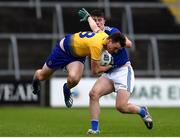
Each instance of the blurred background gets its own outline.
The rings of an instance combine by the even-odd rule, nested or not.
[[[133,42],[133,48],[127,50],[135,73],[136,79],[134,92],[131,99],[135,103],[141,105],[145,105],[157,107],[180,107],[180,56],[179,52],[180,48],[180,4],[179,0],[77,0],[4,0],[0,0],[0,106],[5,106],[9,105],[18,106],[39,106],[44,107],[48,106],[55,107],[65,107],[62,92],[62,86],[66,79],[66,72],[59,70],[48,80],[43,82],[41,86],[42,89],[40,95],[33,95],[31,89],[31,81],[35,70],[41,68],[55,43],[66,34],[71,33],[90,30],[88,24],[79,22],[78,10],[84,7],[90,12],[94,9],[100,8],[104,11],[106,18],[106,25],[118,28],[130,38]],[[90,68],[89,59],[87,59],[85,65],[83,77],[78,86],[73,89],[74,95],[74,106],[88,106],[88,93],[97,78],[91,75]],[[114,106],[115,93],[102,98],[101,102],[102,106]]]

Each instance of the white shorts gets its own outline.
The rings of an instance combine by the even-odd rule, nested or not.
[[[124,66],[116,69],[111,72],[107,73],[103,73],[102,76],[106,77],[111,80],[112,80],[114,84],[115,92],[117,92],[121,89],[126,90],[131,93],[132,93],[134,86],[135,77],[134,76],[134,72],[132,67],[129,63],[127,66]]]

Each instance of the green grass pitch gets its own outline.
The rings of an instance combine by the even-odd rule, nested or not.
[[[74,108],[70,109],[62,108],[50,108],[18,107],[19,108],[13,107],[14,108],[8,107],[0,107],[0,137],[13,136],[21,136],[19,137],[26,136],[31,137],[38,136],[42,137],[46,136],[57,137],[62,137],[66,136],[71,137],[89,137],[85,134],[90,127],[90,120],[88,108]],[[97,136],[106,137],[124,137],[122,136],[129,137],[147,137],[145,136],[152,137],[156,136],[159,137],[163,136],[174,137],[180,137],[180,108],[148,108],[153,118],[154,122],[154,126],[152,130],[148,130],[138,115],[124,114],[120,113],[113,108],[102,108],[100,118],[100,126],[101,134]]]

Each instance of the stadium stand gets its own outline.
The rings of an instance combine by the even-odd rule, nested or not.
[[[164,1],[165,5],[166,3],[170,11],[174,16],[177,22],[180,23],[180,10],[178,6],[170,6],[173,5],[178,5],[179,4],[179,0],[162,0],[163,3]]]
[[[107,24],[120,28],[122,32],[126,33],[135,43],[134,50],[129,50],[129,54],[133,65],[135,69],[135,73],[137,77],[178,77],[180,73],[178,70],[180,69],[180,65],[178,60],[180,57],[178,53],[180,41],[180,28],[168,6],[159,0],[132,0],[107,0],[91,0],[87,1],[79,0],[78,1],[72,0],[67,1],[61,0],[15,0],[0,0],[0,60],[0,75],[3,76],[15,76],[15,79],[19,79],[23,76],[32,77],[34,70],[42,66],[54,43],[65,34],[80,31],[89,30],[88,24],[83,24],[79,22],[79,18],[77,12],[80,8],[84,7],[89,11],[95,8],[104,8],[107,19]],[[84,76],[91,76],[88,61],[87,59]],[[59,76],[67,75],[63,72],[59,71],[54,75]]]

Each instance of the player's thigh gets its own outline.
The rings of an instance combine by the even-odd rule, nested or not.
[[[99,79],[97,80],[92,88],[91,92],[96,93],[96,95],[101,96],[106,95],[114,91],[114,89],[113,82],[109,79],[103,76],[99,77],[101,78],[97,78]]]
[[[74,62],[69,63],[66,67],[67,70],[69,75],[72,76],[76,76],[77,78],[81,78],[81,77],[83,73],[84,68],[84,64],[82,62],[78,61],[74,61]]]
[[[128,90],[121,89],[119,90],[118,91],[116,97],[116,106],[122,106],[127,105],[130,95],[130,92],[126,91]]]
[[[41,76],[47,79],[48,78],[53,74],[55,70],[49,68],[46,64],[47,63],[45,63],[42,68],[40,74]]]

